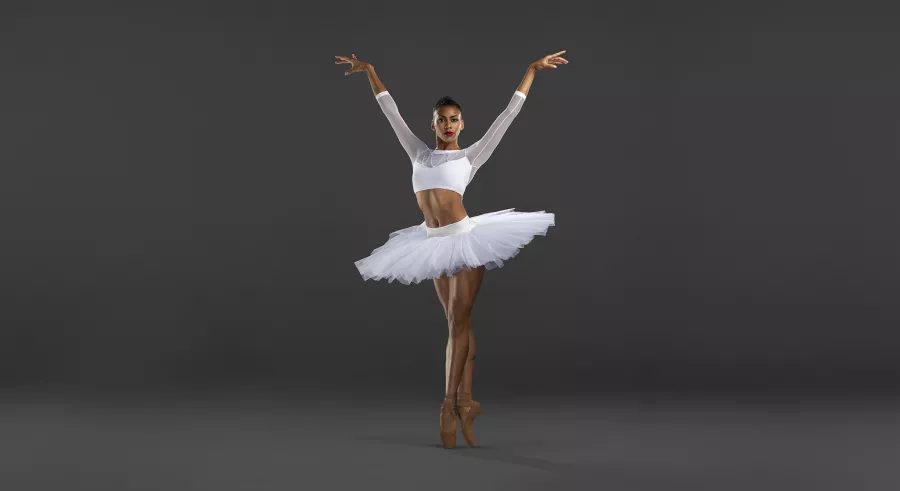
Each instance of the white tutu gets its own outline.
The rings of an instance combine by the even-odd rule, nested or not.
[[[391,233],[387,242],[373,251],[370,256],[355,262],[360,273],[365,280],[397,280],[404,284],[417,283],[445,275],[450,276],[462,269],[484,266],[488,269],[503,266],[505,261],[513,257],[537,235],[546,235],[548,228],[555,225],[555,214],[543,212],[516,212],[513,208],[472,217],[466,217],[458,222],[438,228],[427,228],[424,223]]]

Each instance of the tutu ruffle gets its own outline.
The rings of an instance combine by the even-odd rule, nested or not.
[[[504,266],[504,262],[512,258],[537,235],[546,235],[548,228],[555,225],[555,214],[543,212],[518,212],[508,209],[466,218],[462,221],[440,228],[444,229],[453,228],[455,232],[449,235],[434,235],[439,229],[429,229],[423,224],[410,227],[391,233],[387,242],[374,250],[369,256],[354,263],[364,279],[398,281],[404,284],[417,283],[446,275],[451,276],[462,269],[484,266],[488,269]]]

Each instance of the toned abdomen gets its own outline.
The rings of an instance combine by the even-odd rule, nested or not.
[[[426,226],[434,228],[451,224],[457,222],[465,217],[467,213],[462,203],[462,196],[458,193],[452,190],[436,188],[417,192],[416,196],[419,207],[423,214],[425,219]]]

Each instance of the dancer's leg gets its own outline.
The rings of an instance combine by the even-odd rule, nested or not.
[[[472,390],[473,372],[475,355],[476,351],[475,346],[474,333],[470,326],[469,333],[469,342],[466,360],[463,372],[461,383],[458,391],[471,394]],[[450,283],[450,277],[443,276],[434,280],[437,295],[445,313],[445,319],[449,322],[449,315],[448,311],[449,305]],[[449,383],[450,369],[452,357],[452,335],[450,335],[446,346],[445,369],[445,391]]]
[[[460,385],[458,391],[460,393],[465,393],[471,396],[475,354],[476,354],[476,348],[474,336],[474,332],[470,326],[468,334],[469,339],[468,344],[467,356]]]
[[[450,277],[444,275],[444,276],[434,279],[434,282],[437,294],[445,314],[445,319],[449,321],[449,307],[450,285]],[[448,340],[446,348],[445,377],[445,392],[449,382],[450,368],[452,356],[452,336]]]
[[[451,345],[451,361],[445,399],[454,399],[459,389],[469,351],[469,346],[471,326],[470,318],[472,309],[484,275],[485,267],[481,267],[461,271],[450,278],[450,295],[448,313],[448,326],[450,331]]]

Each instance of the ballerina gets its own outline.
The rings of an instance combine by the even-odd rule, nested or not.
[[[460,420],[462,434],[470,447],[475,445],[473,427],[475,417],[482,413],[481,405],[472,399],[472,382],[475,354],[475,342],[470,320],[470,315],[486,269],[500,267],[536,236],[546,234],[549,227],[555,225],[555,214],[543,212],[520,212],[510,209],[469,217],[462,203],[465,190],[477,171],[488,159],[524,103],[536,72],[568,63],[559,51],[531,63],[507,107],[496,119],[482,138],[466,148],[461,148],[458,142],[465,125],[460,105],[450,97],[442,97],[435,105],[429,127],[435,136],[435,149],[431,149],[413,134],[401,116],[394,100],[376,74],[374,66],[358,59],[354,53],[351,57],[337,56],[336,64],[350,64],[345,76],[358,72],[366,72],[376,100],[390,123],[412,164],[412,182],[418,205],[424,216],[424,223],[390,233],[386,243],[355,264],[364,279],[398,281],[404,284],[433,280],[449,329],[445,369],[445,393],[440,412],[440,437],[444,448],[454,448],[457,433],[456,418]]]

